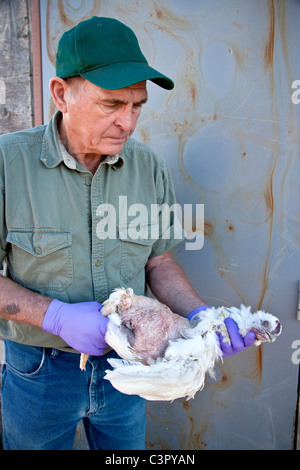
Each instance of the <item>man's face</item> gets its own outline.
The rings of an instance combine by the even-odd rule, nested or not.
[[[67,136],[68,149],[70,153],[76,154],[114,155],[122,150],[125,143],[134,131],[140,114],[142,105],[147,101],[146,81],[118,90],[105,90],[83,79],[79,79],[79,81],[70,84],[66,93],[67,112],[63,116],[63,126]]]

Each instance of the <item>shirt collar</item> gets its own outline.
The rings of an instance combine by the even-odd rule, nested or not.
[[[53,168],[57,166],[62,162],[70,169],[74,170],[78,169],[78,163],[74,157],[68,153],[62,142],[57,129],[57,123],[60,118],[61,120],[61,112],[57,111],[51,119],[46,127],[45,131],[40,159],[48,168]],[[114,155],[108,155],[101,163],[111,165],[114,170],[117,170],[123,166],[124,162],[123,158],[118,154]]]

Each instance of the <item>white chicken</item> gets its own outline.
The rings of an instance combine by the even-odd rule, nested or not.
[[[217,332],[221,333],[226,341],[230,341],[224,321],[226,317],[231,317],[238,325],[240,334],[244,336],[249,331],[255,332],[256,338],[255,344],[258,345],[262,342],[273,342],[281,332],[281,325],[278,319],[272,315],[263,311],[251,313],[251,308],[241,305],[240,309],[232,307],[210,308],[195,315],[191,322],[173,312],[166,306],[154,299],[135,295],[132,289],[119,288],[115,290],[104,304],[101,313],[110,320],[105,338],[107,343],[115,350],[122,359],[107,359],[114,370],[107,370],[105,378],[110,381],[115,388],[124,393],[138,395],[148,400],[172,401],[180,397],[193,398],[196,392],[204,387],[206,373],[214,377],[213,369],[217,360],[222,359]],[[83,370],[88,357],[82,353],[80,366]]]

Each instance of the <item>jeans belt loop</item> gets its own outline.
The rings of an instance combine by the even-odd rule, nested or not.
[[[50,356],[51,360],[52,359],[57,357],[59,352],[58,351],[57,349],[53,348],[52,348]]]

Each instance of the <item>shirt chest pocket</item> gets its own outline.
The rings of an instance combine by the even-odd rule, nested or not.
[[[61,291],[65,289],[72,283],[73,277],[72,250],[72,235],[68,232],[34,231],[10,231],[7,236],[7,240],[11,245],[11,249],[8,254],[8,265],[12,278],[22,285],[31,289],[44,291],[48,290]]]
[[[138,232],[132,229],[130,225],[119,226],[119,237],[121,241],[121,264],[120,268],[122,277],[126,282],[130,281],[143,272],[151,253],[153,244],[156,242],[158,236],[157,232],[158,226],[157,224],[146,224],[141,226]]]

